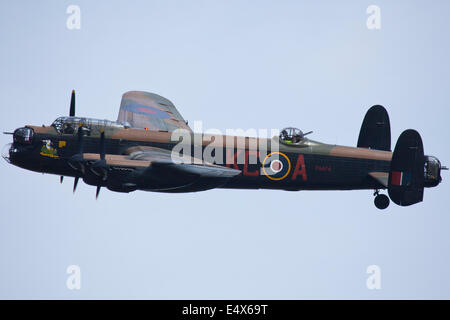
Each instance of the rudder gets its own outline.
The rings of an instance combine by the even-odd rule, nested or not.
[[[401,206],[408,206],[423,201],[424,183],[424,170],[425,160],[422,140],[419,133],[414,130],[410,129],[404,131],[400,136],[395,147],[391,162],[388,184],[388,190],[389,196],[394,203]]]
[[[367,112],[364,118],[360,131],[358,140],[357,147],[374,149],[378,150],[391,151],[391,137],[390,122],[388,114],[386,110],[383,106],[379,105],[373,105]]]

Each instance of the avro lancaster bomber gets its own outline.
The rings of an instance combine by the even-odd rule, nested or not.
[[[167,99],[152,93],[132,91],[123,95],[117,121],[101,120],[75,116],[75,93],[72,91],[69,116],[57,118],[50,126],[27,126],[16,129],[12,134],[13,142],[5,146],[2,155],[11,164],[33,171],[59,175],[62,183],[64,176],[74,177],[74,192],[80,178],[86,183],[96,187],[96,198],[102,186],[117,192],[131,192],[137,190],[172,193],[201,191],[215,188],[301,190],[350,190],[361,189],[374,190],[374,203],[379,210],[387,208],[391,200],[398,205],[407,206],[423,201],[424,188],[435,187],[441,182],[441,170],[446,169],[436,157],[424,155],[422,140],[418,132],[410,129],[402,132],[392,153],[391,146],[390,119],[384,107],[376,105],[369,109],[363,121],[356,148],[322,143],[305,137],[312,132],[304,133],[300,130],[292,127],[281,130],[280,135],[268,138],[205,135],[194,133],[172,103]],[[386,188],[390,197],[379,192]]]

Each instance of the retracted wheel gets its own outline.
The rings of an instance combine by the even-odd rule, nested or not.
[[[374,202],[375,206],[379,209],[385,209],[389,206],[390,202],[390,201],[389,197],[383,194],[379,194],[375,197]]]

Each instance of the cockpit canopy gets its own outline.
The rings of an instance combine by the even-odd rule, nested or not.
[[[312,131],[305,133],[303,133],[300,129],[292,127],[287,127],[282,130],[279,137],[280,141],[286,144],[300,143],[304,138],[305,135],[312,133]]]
[[[114,129],[119,129],[130,128],[129,124],[125,124],[113,121],[107,120],[103,120],[90,118],[72,117],[58,117],[52,124],[56,131],[62,134],[77,134],[79,128],[83,128],[86,135],[91,135],[91,131],[94,134],[98,133],[102,130],[109,128]]]

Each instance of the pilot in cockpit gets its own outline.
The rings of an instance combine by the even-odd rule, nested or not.
[[[68,123],[64,123],[63,126],[62,130],[64,134],[73,134],[75,131],[72,125],[73,124]]]

